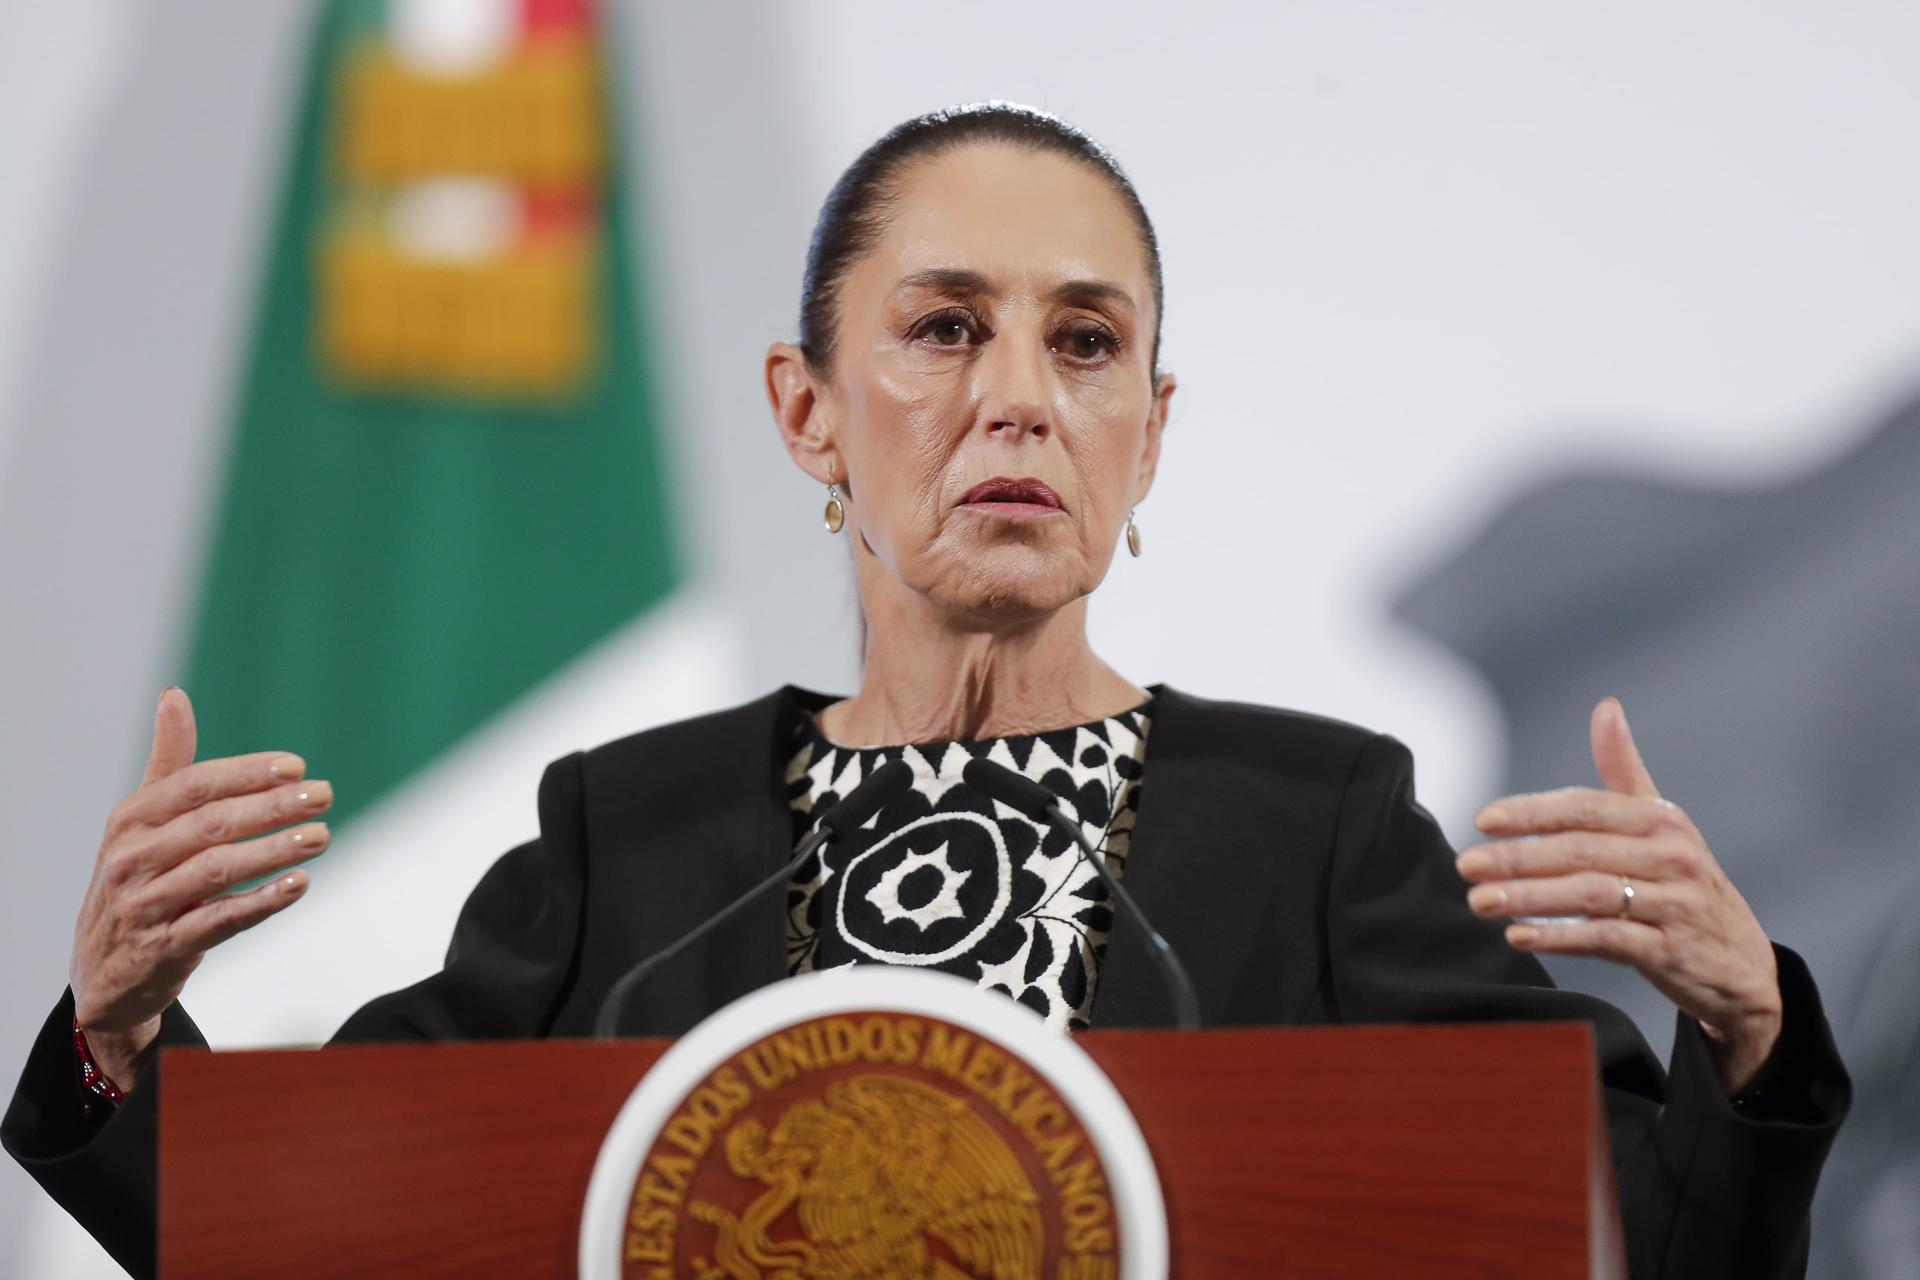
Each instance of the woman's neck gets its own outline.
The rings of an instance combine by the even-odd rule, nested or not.
[[[826,736],[848,746],[894,745],[917,742],[964,741],[1023,735],[1096,721],[1138,705],[1149,695],[1114,671],[1090,649],[1085,630],[1086,602],[1083,598],[1049,615],[999,627],[959,627],[924,602],[869,602],[868,640],[860,692],[818,713],[816,719]]]

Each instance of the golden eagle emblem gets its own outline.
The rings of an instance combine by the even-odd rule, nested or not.
[[[1040,1280],[1045,1241],[1039,1199],[1015,1154],[965,1100],[908,1078],[861,1074],[829,1085],[820,1099],[797,1102],[782,1114],[769,1134],[758,1120],[744,1118],[726,1135],[725,1152],[731,1172],[767,1187],[737,1216],[711,1201],[694,1200],[689,1211],[718,1232],[710,1271],[738,1280]],[[768,1230],[793,1207],[804,1238],[774,1239]]]

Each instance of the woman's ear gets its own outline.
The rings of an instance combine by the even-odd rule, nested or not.
[[[1171,372],[1159,374],[1146,426],[1146,437],[1136,484],[1134,504],[1144,501],[1151,488],[1157,469],[1163,433],[1167,421],[1171,399],[1177,386],[1177,380]]]
[[[801,349],[792,343],[776,342],[769,347],[765,363],[766,390],[774,419],[787,450],[798,466],[821,484],[844,482],[845,474],[814,373]]]

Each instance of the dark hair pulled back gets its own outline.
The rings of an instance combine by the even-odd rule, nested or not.
[[[1155,315],[1151,369],[1157,377],[1160,329],[1165,307],[1160,253],[1152,223],[1130,180],[1110,153],[1082,131],[1048,113],[1017,104],[995,101],[937,110],[899,124],[867,148],[841,175],[822,205],[811,237],[802,288],[799,345],[813,369],[824,374],[830,367],[839,317],[839,289],[848,270],[880,238],[897,191],[895,179],[908,162],[976,143],[996,143],[1060,155],[1083,164],[1102,176],[1125,204],[1136,225],[1149,266]]]

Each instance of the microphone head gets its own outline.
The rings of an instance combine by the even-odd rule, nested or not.
[[[962,769],[963,780],[979,792],[1019,812],[1033,821],[1045,823],[1051,820],[1051,810],[1058,798],[1046,786],[1025,777],[998,763],[982,757],[975,757]]]
[[[819,819],[817,826],[825,829],[840,837],[864,825],[888,803],[910,787],[913,779],[912,769],[904,761],[897,759],[882,766],[869,775],[844,798],[840,800]]]

